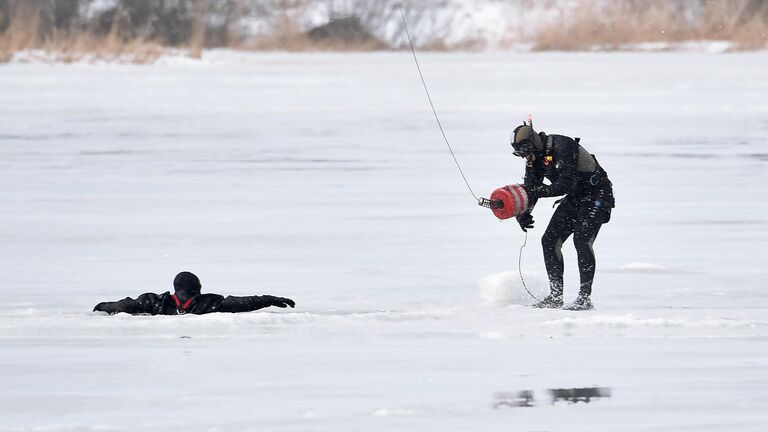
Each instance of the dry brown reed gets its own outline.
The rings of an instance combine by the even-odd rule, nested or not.
[[[62,62],[73,62],[88,59],[94,61],[100,60],[136,63],[146,63],[153,62],[163,54],[164,48],[160,43],[139,37],[129,37],[119,10],[115,15],[107,33],[100,33],[95,29],[90,27],[58,29],[44,23],[44,14],[39,2],[22,3],[10,10],[9,25],[0,35],[0,62],[9,61],[15,53],[36,50],[43,54],[38,59]]]
[[[325,50],[344,51],[367,51],[393,48],[372,37],[356,37],[367,33],[358,21],[353,32],[341,31],[323,39],[314,38],[301,27],[294,14],[288,12],[302,6],[302,0],[286,0],[270,13],[276,14],[270,33],[248,38],[234,36],[228,24],[218,29],[211,29],[206,25],[211,9],[211,0],[193,0],[185,16],[170,15],[184,27],[173,35],[159,35],[138,27],[120,5],[107,18],[86,22],[78,19],[62,26],[52,22],[49,2],[30,0],[0,1],[0,62],[7,61],[16,53],[27,50],[41,50],[50,60],[70,62],[88,59],[142,63],[153,62],[170,47],[184,51],[192,57],[201,57],[204,48],[224,46],[235,49],[305,51]],[[537,33],[529,37],[535,50],[604,50],[629,49],[636,44],[651,42],[673,43],[700,40],[723,40],[732,42],[735,49],[758,49],[768,47],[768,0],[703,1],[695,14],[681,2],[660,0],[580,0],[542,25]],[[483,47],[483,41],[469,40],[450,45],[436,40],[419,47],[428,50],[471,50]],[[250,12],[245,9],[232,12],[227,19],[234,20]],[[381,18],[386,18],[386,11],[379,11]]]
[[[375,38],[341,37],[332,36],[320,39],[312,37],[310,33],[304,31],[296,18],[286,14],[282,14],[276,18],[272,31],[235,44],[230,44],[230,47],[244,50],[271,51],[275,50],[296,52],[305,51],[369,51],[390,49],[387,45]]]
[[[733,42],[735,49],[757,49],[768,47],[768,2],[759,2],[758,7],[753,0],[708,1],[703,5],[700,16],[692,18],[681,9],[680,3],[657,0],[642,2],[627,0],[616,0],[611,2],[581,1],[578,8],[562,12],[554,19],[543,26],[533,38],[534,50],[588,50],[593,49],[608,50],[625,49],[633,44],[660,42],[670,43],[703,40],[721,40]]]

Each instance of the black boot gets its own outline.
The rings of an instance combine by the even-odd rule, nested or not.
[[[590,296],[586,294],[580,294],[574,302],[563,308],[564,310],[580,311],[593,309],[593,305],[591,301]]]
[[[542,300],[538,302],[533,305],[534,308],[559,308],[563,306],[563,301],[562,294],[558,295],[552,294],[546,297]]]

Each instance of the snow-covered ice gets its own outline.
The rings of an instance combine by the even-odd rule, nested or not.
[[[290,430],[295,431],[509,430],[592,431],[762,431],[768,423],[768,291],[766,286],[768,129],[768,57],[764,53],[714,54],[680,53],[547,53],[421,54],[422,65],[444,126],[473,187],[482,194],[519,180],[524,166],[512,156],[506,138],[531,111],[538,129],[580,137],[614,180],[618,205],[595,245],[598,262],[593,311],[530,310],[518,280],[517,255],[524,236],[513,221],[500,222],[473,202],[439,136],[409,54],[215,54],[216,61],[162,62],[153,66],[13,64],[0,67],[0,378],[0,431]],[[206,291],[238,295],[266,293],[295,298],[297,308],[230,315],[159,317],[103,316],[89,312],[97,302],[170,289],[173,276],[182,269],[197,272]],[[546,292],[539,239],[552,211],[550,200],[539,203],[523,259],[523,272],[533,293]],[[588,404],[548,404],[546,388],[610,386],[613,397]],[[534,390],[537,407],[493,409],[495,393]],[[575,253],[570,243],[565,246],[567,300],[576,295]]]

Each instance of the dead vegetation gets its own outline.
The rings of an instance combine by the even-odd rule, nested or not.
[[[247,50],[272,50],[311,51],[315,50],[358,51],[404,48],[402,44],[390,45],[377,38],[370,30],[400,19],[395,0],[354,0],[351,14],[333,17],[333,2],[328,3],[332,19],[327,23],[308,30],[301,23],[296,12],[317,4],[316,0],[117,0],[110,6],[91,11],[93,0],[0,0],[0,62],[10,60],[15,53],[34,51],[55,61],[110,60],[141,63],[152,62],[170,48],[198,58],[205,48],[222,47]],[[536,23],[537,31],[523,37],[510,37],[511,43],[530,42],[535,50],[605,50],[628,49],[635,44],[661,42],[666,43],[705,40],[721,40],[733,42],[734,49],[760,49],[768,46],[768,0],[692,0],[682,1],[660,0],[577,0],[576,2],[552,3],[547,7],[562,9]],[[416,42],[420,49],[442,50],[471,49],[483,46],[483,41],[471,40],[446,43],[440,35],[448,34],[450,29],[436,28],[436,37]],[[430,24],[432,9],[426,4],[416,4],[411,10],[420,21]],[[269,26],[255,30],[246,28],[246,17],[268,17]],[[520,28],[520,15],[516,18],[510,17],[510,29]]]
[[[277,19],[273,31],[243,41],[233,48],[249,50],[319,51],[368,51],[390,49],[386,44],[368,32],[357,17],[345,17],[332,20],[326,24],[314,28],[308,31],[303,30],[295,19],[284,15]]]
[[[0,60],[8,60],[16,53],[26,51],[38,51],[51,60],[69,62],[86,59],[145,63],[154,61],[169,48],[181,49],[192,56],[198,56],[209,43],[223,37],[206,25],[201,1],[179,1],[173,8],[159,8],[150,0],[129,0],[116,2],[116,7],[107,9],[88,18],[83,17],[82,11],[88,2],[83,0],[0,0]]]
[[[535,50],[587,50],[591,49],[610,50],[623,49],[633,44],[662,42],[667,43],[708,40],[719,40],[732,42],[735,49],[754,49],[765,48],[768,44],[768,1],[759,0],[704,1],[696,11],[685,10],[680,3],[661,0],[616,0],[607,2],[589,1],[580,3],[579,7],[559,14],[552,22],[545,26],[535,35],[533,42]]]
[[[113,6],[89,15],[83,13],[92,0],[0,0],[0,62],[9,60],[16,53],[27,51],[40,51],[53,60],[69,62],[86,59],[107,60],[117,59],[126,62],[144,63],[154,61],[169,48],[181,51],[192,57],[199,57],[205,48],[223,47],[246,50],[279,50],[300,51],[323,50],[352,50],[361,51],[387,49],[387,45],[370,34],[357,17],[341,17],[309,31],[302,29],[294,12],[306,6],[308,0],[177,0],[170,2],[150,0],[117,0]],[[269,16],[272,24],[269,31],[249,35],[241,27],[241,19],[247,16]]]

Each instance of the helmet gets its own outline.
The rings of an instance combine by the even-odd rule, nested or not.
[[[514,130],[510,138],[510,143],[514,150],[514,155],[525,158],[541,152],[544,148],[541,137],[533,130],[532,126],[523,123]]]

